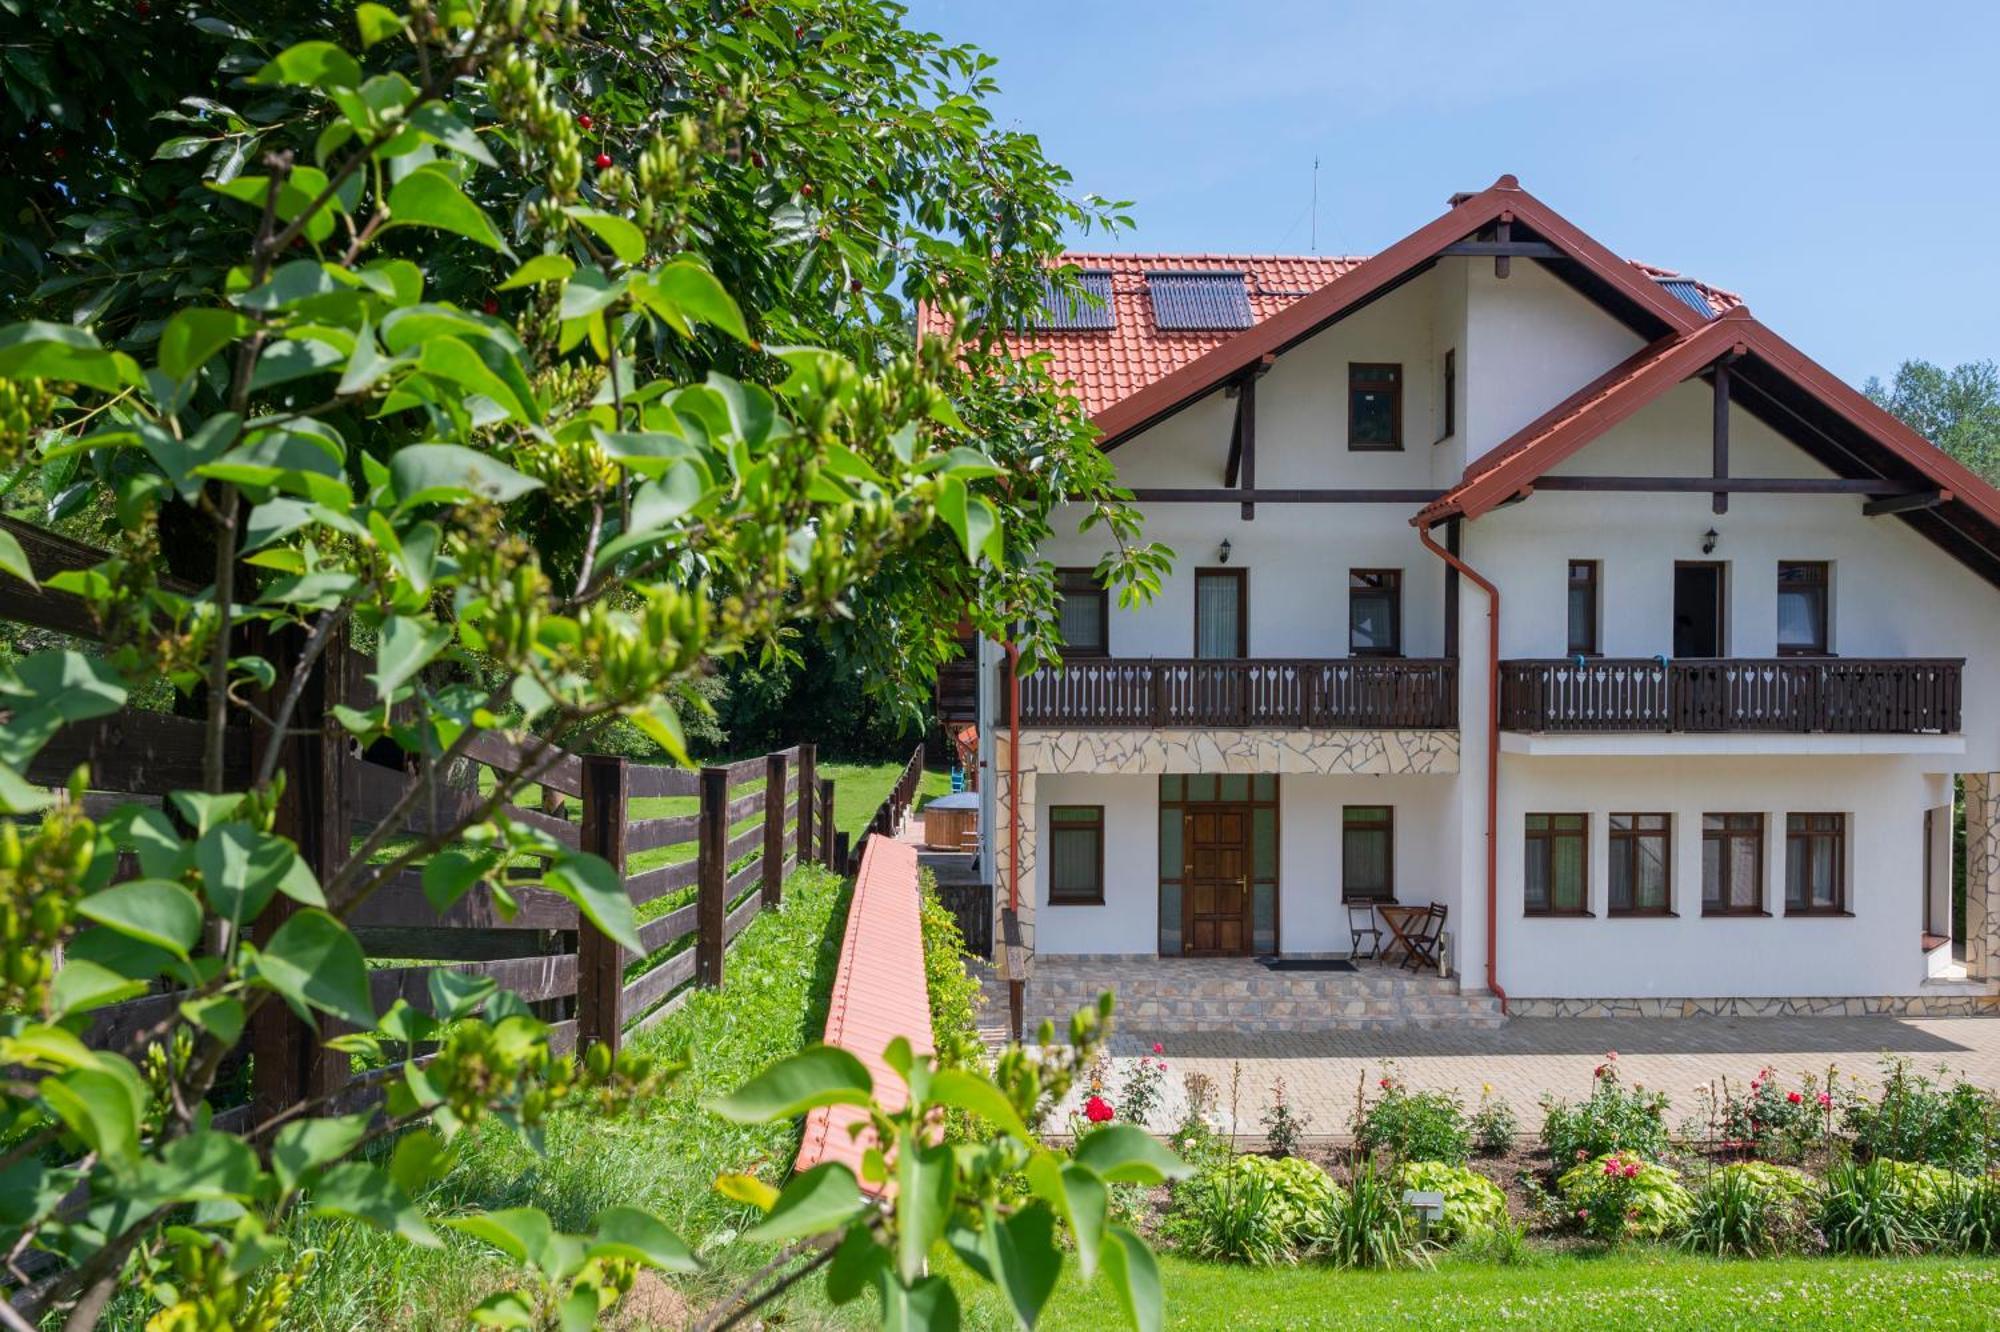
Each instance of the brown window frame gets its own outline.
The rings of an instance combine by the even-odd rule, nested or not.
[[[1101,642],[1093,645],[1064,644],[1064,656],[1077,658],[1101,658],[1109,656],[1109,626],[1110,610],[1108,590],[1098,581],[1092,568],[1064,567],[1056,569],[1056,586],[1059,602],[1077,598],[1089,598],[1096,603]],[[1059,603],[1056,624],[1061,624]]]
[[[1609,855],[1607,866],[1607,916],[1672,917],[1674,845],[1673,814],[1660,812],[1614,812],[1607,816]],[[1663,847],[1662,865],[1666,883],[1666,900],[1658,907],[1618,904],[1615,869],[1623,859],[1627,867],[1627,882],[1635,889],[1639,879],[1640,847],[1647,839],[1658,839]],[[1657,828],[1633,826],[1620,827],[1620,820],[1659,820],[1663,826]]]
[[[1835,811],[1811,812],[1791,812],[1786,815],[1786,872],[1784,914],[1788,916],[1848,916],[1846,860],[1847,814]],[[1794,907],[1790,898],[1792,864],[1803,843],[1809,856],[1810,843],[1820,840],[1831,840],[1833,847],[1832,862],[1834,881],[1834,902],[1827,906],[1813,904],[1809,893],[1806,905]],[[1793,820],[1833,819],[1832,828],[1793,828]]]
[[[1816,588],[1818,592],[1815,643],[1803,645],[1776,644],[1778,656],[1827,656],[1830,648],[1831,574],[1830,561],[1780,560],[1777,567],[1777,588],[1779,599],[1783,597],[1787,589],[1785,573],[1792,569],[1813,571],[1814,579],[1803,586]]]
[[[1456,362],[1455,347],[1445,351],[1442,369],[1443,427],[1437,442],[1442,443],[1456,434]]]
[[[1050,876],[1048,886],[1048,901],[1051,906],[1102,906],[1105,902],[1105,840],[1104,807],[1100,805],[1065,805],[1050,805]],[[1088,832],[1094,835],[1096,848],[1094,878],[1094,894],[1078,894],[1067,892],[1059,895],[1054,881],[1055,839],[1060,832]],[[1062,821],[1057,818],[1058,811],[1090,811],[1095,817],[1088,821]]]
[[[1349,452],[1401,452],[1404,447],[1403,390],[1404,376],[1402,363],[1373,363],[1349,362],[1347,443]],[[1387,393],[1390,398],[1391,439],[1387,441],[1358,441],[1356,396],[1361,393]]]
[[[1766,870],[1765,859],[1766,817],[1762,812],[1706,813],[1702,815],[1703,850],[1701,908],[1703,916],[1766,916]],[[1730,842],[1748,838],[1755,842],[1756,890],[1753,904],[1749,906],[1732,906],[1728,868],[1734,862],[1730,853]],[[1725,876],[1716,904],[1710,903],[1706,878],[1707,855],[1706,846],[1710,840],[1723,842],[1723,850],[1718,862]],[[1709,819],[1749,819],[1755,821],[1753,829],[1709,828]]]
[[[1343,865],[1341,894],[1343,903],[1394,904],[1396,900],[1395,849],[1395,823],[1394,806],[1387,804],[1375,805],[1342,805],[1342,839]],[[1386,844],[1385,866],[1386,882],[1381,893],[1354,893],[1347,875],[1346,841],[1349,831],[1381,832]],[[1380,821],[1356,822],[1354,817],[1358,812],[1380,810]]]
[[[1523,819],[1523,912],[1524,916],[1579,918],[1593,916],[1590,908],[1590,815],[1586,812],[1568,811],[1546,812],[1528,812]],[[1572,838],[1581,842],[1582,882],[1580,886],[1580,906],[1573,908],[1557,907],[1554,903],[1554,882],[1549,882],[1545,905],[1537,906],[1529,901],[1526,867],[1529,860],[1528,847],[1539,840],[1551,843],[1546,859],[1552,875],[1556,861],[1553,842]],[[1581,827],[1557,829],[1552,825],[1537,830],[1530,821],[1538,818],[1547,820],[1562,819],[1581,819]]]
[[[1399,658],[1403,656],[1403,591],[1400,568],[1353,568],[1349,571],[1349,633],[1348,652],[1350,656],[1366,657]],[[1357,591],[1374,593],[1380,589],[1356,588],[1356,580],[1363,578],[1383,578],[1387,580],[1386,589],[1391,595],[1392,629],[1393,645],[1387,648],[1375,647],[1357,648],[1354,639],[1354,604]]]
[[[1205,658],[1209,660],[1244,660],[1248,655],[1248,584],[1246,567],[1218,567],[1196,568],[1192,618],[1192,657],[1201,660],[1201,602],[1199,587],[1202,579],[1213,577],[1234,579],[1238,585],[1237,598],[1237,651],[1232,657]]]
[[[1567,564],[1566,631],[1567,653],[1572,656],[1596,656],[1601,654],[1601,563],[1596,560],[1569,560]],[[1581,586],[1589,591],[1589,622],[1587,628],[1587,642],[1580,646],[1574,616],[1573,594]],[[1587,574],[1579,579],[1579,569],[1587,570]]]

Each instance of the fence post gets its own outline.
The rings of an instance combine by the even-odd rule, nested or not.
[[[594,1042],[605,1044],[615,1054],[622,1036],[622,984],[624,957],[622,948],[579,912],[576,975],[577,1049]],[[625,874],[628,791],[626,759],[613,756],[589,755],[582,758],[581,849],[609,861],[622,886]]]
[[[700,770],[699,787],[698,864],[696,908],[696,983],[709,988],[723,985],[723,965],[727,911],[729,774],[727,767],[705,767]]]
[[[798,774],[799,808],[797,823],[797,860],[800,867],[815,859],[814,850],[815,803],[818,790],[816,774],[816,743],[802,742],[798,747]]]
[[[819,780],[819,860],[825,866],[838,872],[844,868],[836,858],[834,830],[834,780],[829,778]]]
[[[762,903],[764,908],[775,907],[781,903],[786,844],[785,825],[787,799],[786,788],[788,760],[783,752],[766,755],[765,822],[762,857]]]

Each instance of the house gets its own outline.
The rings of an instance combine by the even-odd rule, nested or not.
[[[1076,386],[1148,528],[1179,557],[1161,596],[1123,610],[1090,577],[1104,540],[1062,520],[1042,553],[1062,570],[1064,666],[1014,679],[1003,643],[979,647],[984,866],[994,886],[1002,973],[1018,983],[1062,970],[1070,983],[1221,975],[1193,958],[1336,958],[1352,948],[1351,919],[1384,902],[1445,907],[1445,962],[1465,994],[1530,1015],[1990,1011],[2000,973],[2000,494],[1815,363],[1724,291],[1617,256],[1505,176],[1371,258],[1076,254],[1092,303],[1054,311],[1017,338]],[[1952,925],[1954,783],[1961,780],[1966,814],[1964,927]],[[1320,1022],[1309,1005],[1278,1012],[1279,1025]]]

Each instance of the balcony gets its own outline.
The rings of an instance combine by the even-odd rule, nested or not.
[[[1962,659],[1794,658],[1766,659],[1657,659],[1515,660],[1501,663],[1500,719],[1503,730],[1544,733],[1600,733],[1623,732],[1888,735],[1955,734],[1960,730]]]
[[[1023,726],[1054,728],[1126,728],[1445,729],[1457,727],[1457,661],[1447,659],[1348,658],[1319,660],[1072,659],[1063,669],[1038,672],[1019,681]]]

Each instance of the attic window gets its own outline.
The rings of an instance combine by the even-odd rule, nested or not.
[[[1170,331],[1224,330],[1248,328],[1253,322],[1243,272],[1190,271],[1158,271],[1145,274],[1157,328]]]
[[[1111,302],[1111,273],[1107,270],[1085,270],[1079,276],[1077,285],[1094,300],[1084,300],[1059,289],[1053,279],[1045,278],[1043,308],[1034,315],[1031,321],[1033,327],[1040,330],[1110,330],[1116,325]]]
[[[1655,278],[1656,282],[1668,293],[1706,318],[1714,318],[1714,311],[1699,283],[1688,278]]]

